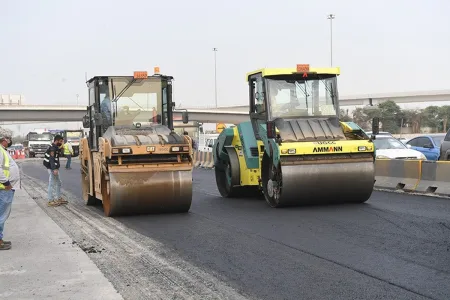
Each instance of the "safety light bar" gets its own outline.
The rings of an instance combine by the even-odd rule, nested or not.
[[[134,74],[134,78],[137,79],[146,79],[148,76],[147,71],[135,71]]]
[[[296,69],[297,67],[297,73],[308,72],[310,71],[310,65],[308,64],[297,64]]]

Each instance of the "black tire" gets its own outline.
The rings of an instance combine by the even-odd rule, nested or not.
[[[258,191],[258,187],[254,186],[240,186],[240,169],[239,160],[236,152],[233,148],[229,148],[225,150],[228,154],[229,160],[225,162],[222,162],[225,170],[215,167],[215,174],[217,187],[222,197],[227,198],[254,197],[260,196],[260,192]]]
[[[273,164],[271,158],[270,158],[266,155],[265,154],[262,161],[261,174],[262,184],[264,197],[269,206],[273,208],[277,208],[282,207],[282,206],[279,201],[275,195],[271,196],[269,194],[268,188],[269,184],[269,180],[270,180],[272,176],[271,173],[273,168]],[[278,179],[282,180],[282,177],[281,170],[278,166],[275,170],[277,171]]]

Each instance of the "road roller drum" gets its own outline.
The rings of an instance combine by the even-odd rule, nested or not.
[[[128,215],[187,212],[190,208],[192,199],[192,171],[156,171],[152,172],[127,173],[123,172],[110,172],[109,185],[109,198],[104,197],[103,201],[106,213],[111,216],[118,215]]]
[[[267,182],[265,189],[266,200],[271,207],[282,207],[303,205],[318,204],[359,203],[367,201],[372,194],[374,182],[374,167],[373,160],[370,156],[365,162],[363,161],[339,163],[297,164],[281,164],[281,172],[266,181],[263,175],[263,182]]]

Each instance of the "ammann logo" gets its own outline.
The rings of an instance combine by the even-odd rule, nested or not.
[[[314,147],[313,152],[313,153],[334,152],[341,152],[343,151],[342,146],[332,146],[328,147]]]

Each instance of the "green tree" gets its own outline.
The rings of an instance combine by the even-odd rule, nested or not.
[[[423,114],[423,124],[426,126],[433,128],[434,130],[439,131],[441,124],[442,124],[442,120],[439,113],[441,109],[437,106],[429,106],[424,109]]]
[[[382,124],[382,130],[392,133],[396,133],[400,126],[402,116],[401,112],[401,108],[392,100],[388,100],[379,104],[378,107],[380,111],[380,117]]]
[[[374,106],[365,106],[367,107],[360,108],[356,108],[353,112],[353,121],[359,125],[362,128],[366,130],[370,130],[371,125],[373,117],[380,117],[380,111],[378,107]]]
[[[448,123],[450,119],[450,107],[449,105],[445,105],[441,107],[439,107],[438,114],[439,119],[442,120],[442,130],[443,132],[447,132],[448,127]]]
[[[366,123],[367,119],[367,115],[364,112],[363,108],[357,108],[353,111],[352,116],[353,114],[353,121],[357,124],[362,128],[365,128]]]
[[[345,109],[340,109],[340,120],[344,122],[348,122],[353,120],[352,119],[348,114],[348,111],[343,110]]]
[[[422,120],[422,111],[418,109],[409,109],[405,110],[402,110],[401,114],[404,121],[403,122],[404,125],[408,125],[413,128],[412,129],[412,133],[420,133],[420,129]]]

